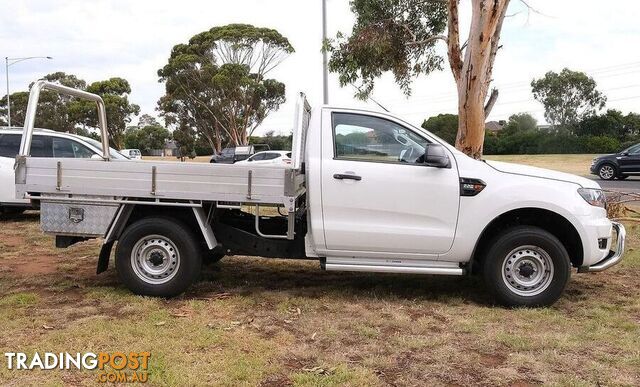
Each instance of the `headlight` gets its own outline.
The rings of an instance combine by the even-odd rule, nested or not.
[[[605,208],[606,202],[606,197],[601,189],[585,188],[578,188],[578,192],[585,201],[591,205],[599,207]]]

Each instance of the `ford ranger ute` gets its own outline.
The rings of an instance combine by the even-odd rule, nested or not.
[[[106,150],[99,159],[47,158],[30,156],[35,114],[40,91],[46,89],[96,102],[104,150],[109,149],[104,104],[99,96],[39,80],[31,89],[20,150],[15,163],[16,196],[40,202],[42,231],[55,236],[58,248],[91,238],[104,238],[96,272],[106,271],[113,246],[118,278],[135,294],[169,297],[182,293],[198,278],[203,261],[214,261],[228,255],[317,260],[323,270],[442,275],[480,274],[497,301],[508,306],[540,306],[553,304],[562,294],[573,270],[582,273],[602,271],[620,262],[624,253],[625,228],[607,218],[605,197],[597,182],[569,174],[512,164],[471,159],[432,134],[390,114],[330,106],[311,107],[300,93],[295,118],[291,163],[288,167],[120,160],[112,158]],[[281,216],[264,216],[266,207],[274,207]]]

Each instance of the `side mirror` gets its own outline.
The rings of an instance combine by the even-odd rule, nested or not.
[[[443,146],[439,144],[432,143],[427,145],[423,159],[423,163],[427,166],[439,168],[451,168],[451,162],[448,155],[446,150]]]
[[[250,158],[246,160],[248,161],[246,162],[251,162],[254,160]]]
[[[628,156],[629,154],[629,152],[625,152],[627,151],[623,152],[620,154],[623,156]]]

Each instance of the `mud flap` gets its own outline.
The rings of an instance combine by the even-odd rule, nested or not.
[[[96,274],[100,274],[108,269],[109,261],[111,253],[112,248],[115,241],[106,242],[102,245],[99,256],[97,267]]]

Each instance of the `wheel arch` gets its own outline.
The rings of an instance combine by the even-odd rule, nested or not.
[[[526,225],[539,227],[549,232],[558,238],[568,252],[571,262],[574,267],[581,267],[584,257],[584,251],[580,234],[571,221],[562,215],[551,210],[537,207],[525,207],[507,211],[497,216],[484,228],[477,241],[473,251],[470,267],[472,272],[477,272],[482,262],[482,258],[489,247],[491,241],[498,233],[507,228],[519,225]]]
[[[210,224],[208,223],[206,213],[202,207],[163,206],[132,204],[122,204],[106,234],[99,258],[98,263],[97,273],[105,272],[107,268],[111,251],[114,244],[121,236],[124,231],[132,224],[142,219],[149,217],[164,217],[178,220],[188,226],[192,233],[210,250],[214,249],[218,243],[215,237]]]

